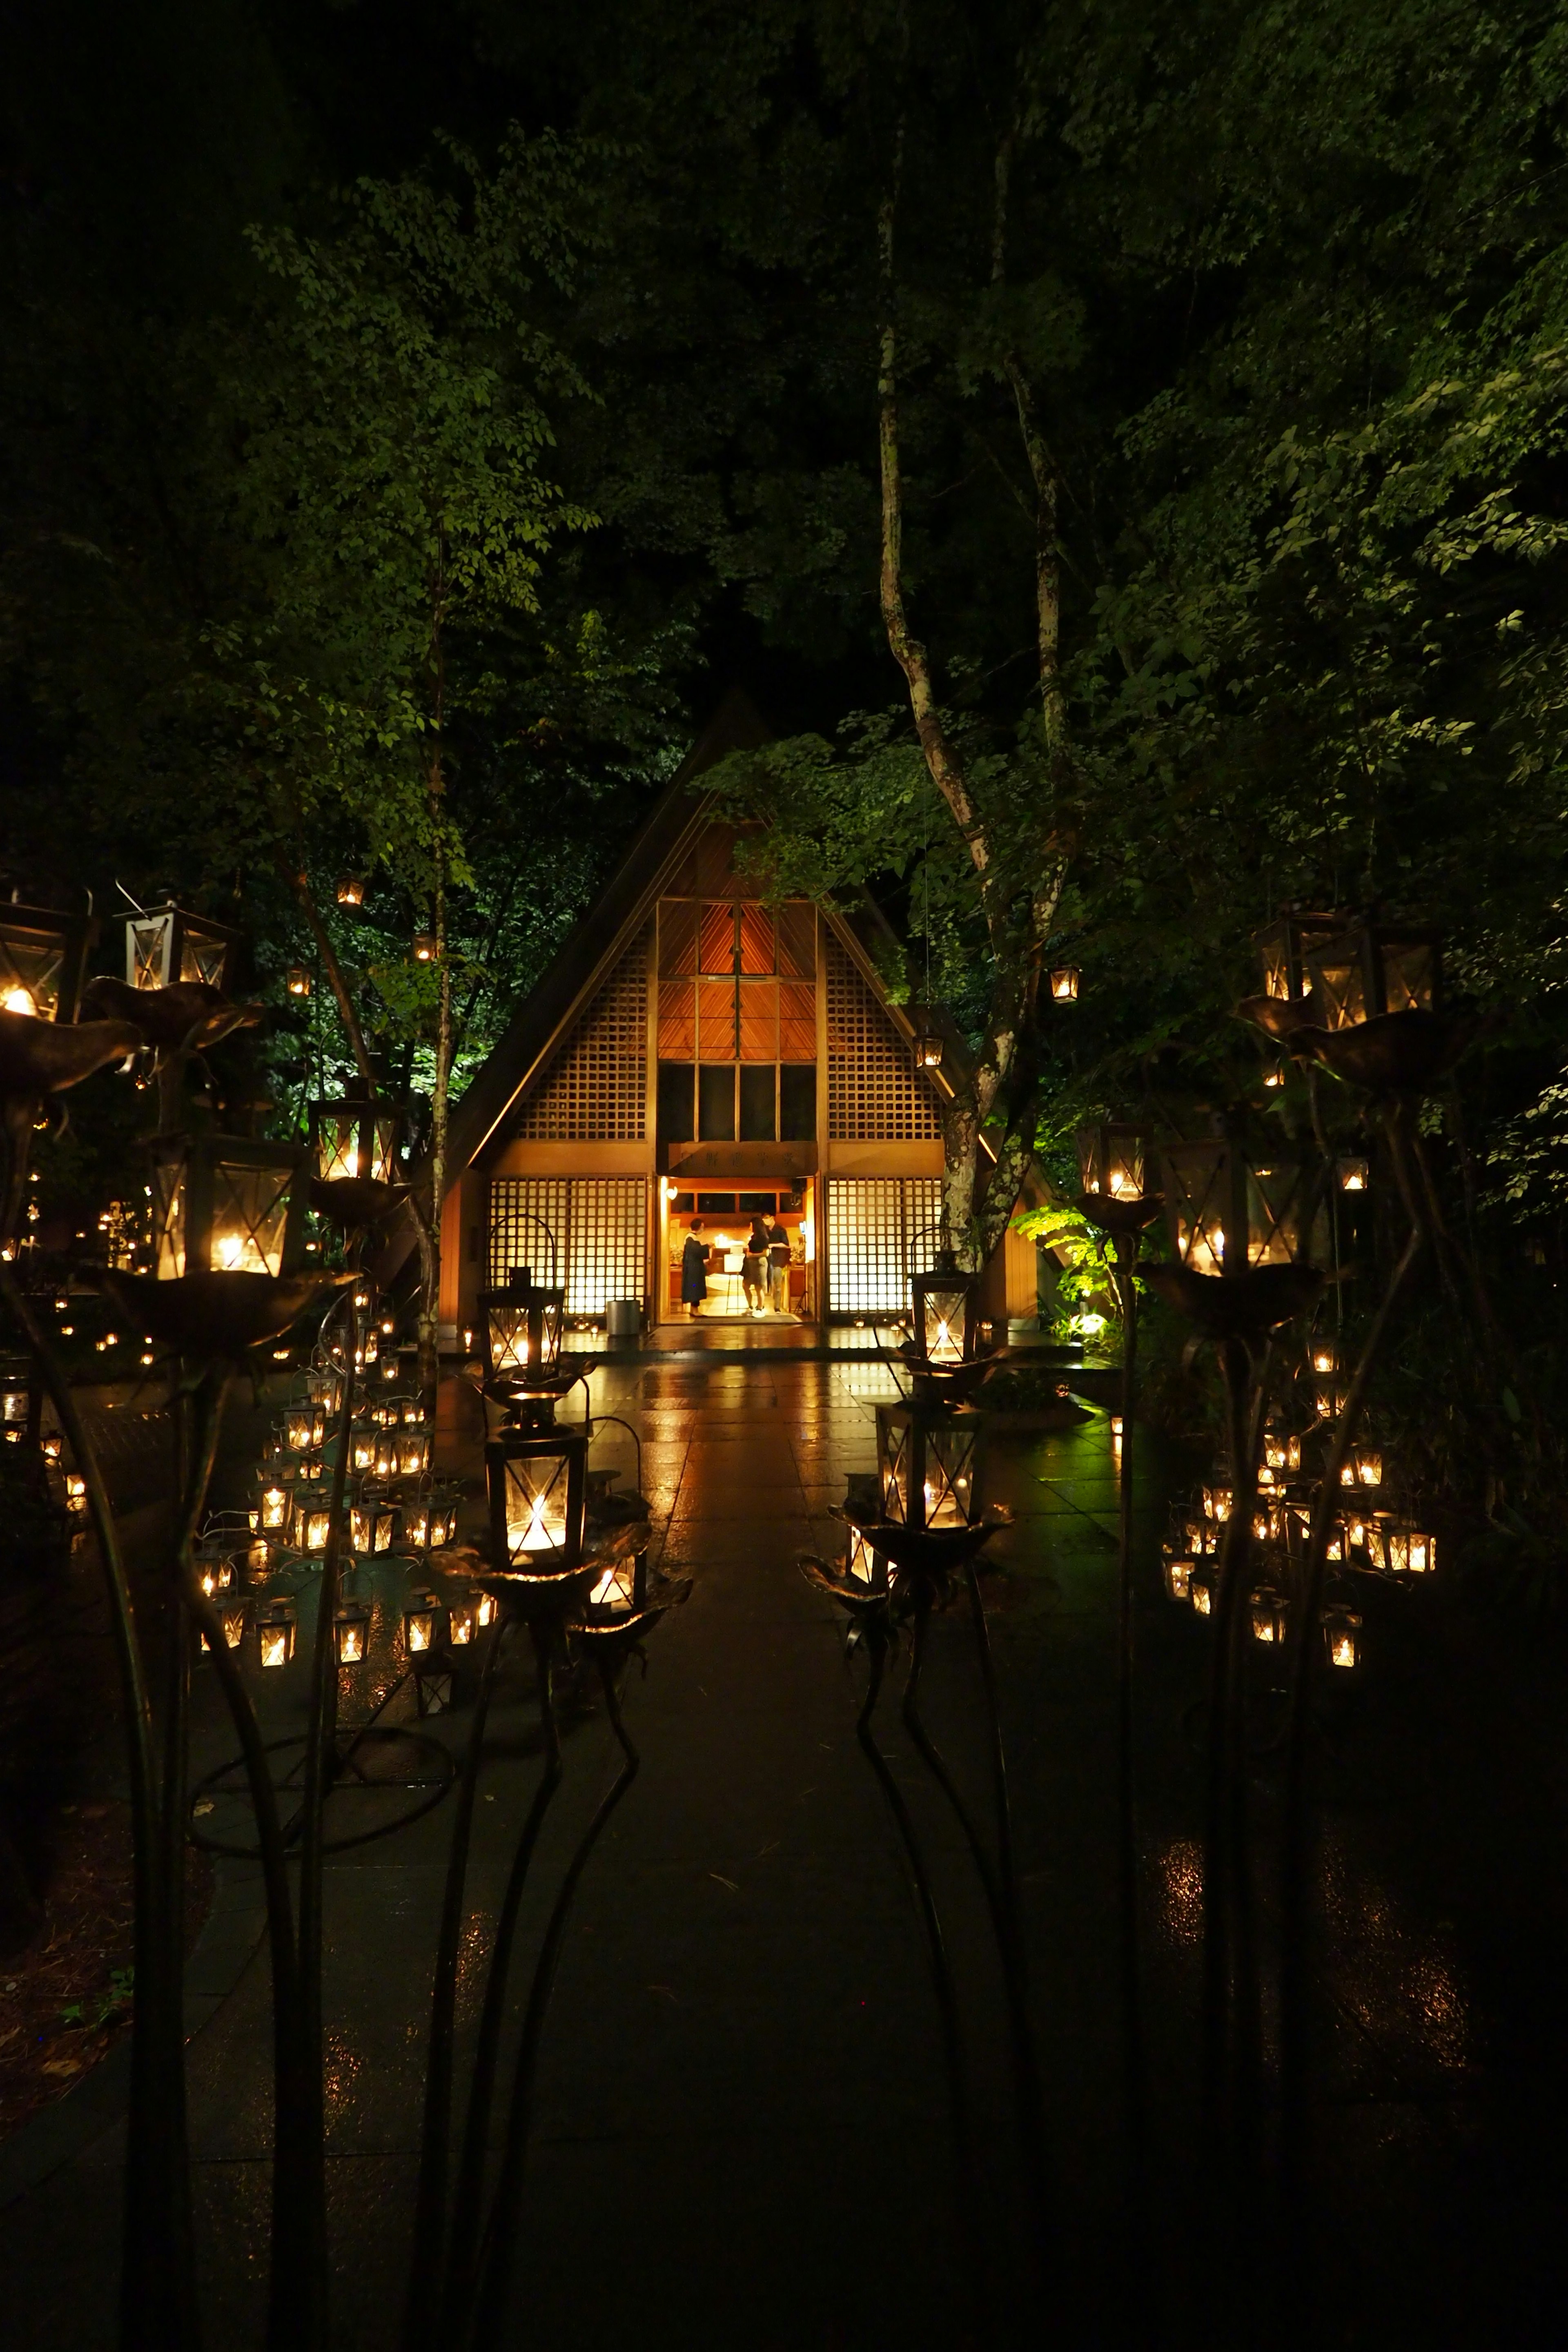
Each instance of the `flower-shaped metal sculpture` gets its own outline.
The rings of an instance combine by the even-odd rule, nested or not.
[[[135,989],[110,975],[98,975],[83,992],[82,1010],[89,1015],[132,1022],[147,1043],[159,1051],[204,1052],[239,1028],[256,1025],[263,1019],[266,1008],[260,1004],[235,1003],[211,983],[184,980],[162,987]]]
[[[1252,1342],[1315,1305],[1328,1279],[1321,1270],[1304,1264],[1261,1265],[1232,1275],[1206,1275],[1185,1265],[1146,1265],[1140,1269],[1142,1279],[1166,1302],[1190,1321],[1203,1339]]]
[[[1414,1010],[1375,1015],[1354,1024],[1332,1030],[1309,1025],[1297,1029],[1289,1041],[1292,1054],[1316,1061],[1333,1075],[1382,1098],[1424,1093],[1447,1075],[1489,1024],[1479,1015]]]

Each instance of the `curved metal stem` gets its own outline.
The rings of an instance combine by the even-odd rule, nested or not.
[[[423,2352],[436,2338],[438,2314],[439,2250],[444,2235],[451,2104],[457,1975],[461,1939],[464,1893],[483,1741],[506,1620],[497,1618],[481,1667],[473,1719],[458,1793],[434,1971],[419,2170],[413,2231],[413,2253],[402,2333],[403,2352]]]
[[[525,2015],[499,2175],[480,2257],[473,2337],[476,2347],[500,2342],[512,2266],[539,2050],[568,1914],[581,1876],[602,1831],[637,1774],[640,1759],[626,1732],[615,1687],[615,1664],[601,1653],[595,1656],[612,1726],[625,1760],[617,1778],[597,1808],[569,1864],[542,1942]]]
[[[1147,2318],[1151,2281],[1149,2235],[1150,2191],[1146,2069],[1142,2010],[1134,1734],[1134,1617],[1132,1568],[1134,1480],[1134,1420],[1138,1319],[1136,1265],[1139,1244],[1118,1244],[1114,1261],[1122,1306],[1121,1456],[1120,1465],[1116,1697],[1118,1880],[1127,2229],[1124,2240],[1130,2268],[1128,2302],[1135,2333]]]

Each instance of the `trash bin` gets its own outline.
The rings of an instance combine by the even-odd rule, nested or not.
[[[640,1337],[642,1318],[642,1302],[638,1297],[611,1299],[606,1303],[606,1336],[615,1339]]]

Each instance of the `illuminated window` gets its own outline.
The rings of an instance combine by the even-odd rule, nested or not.
[[[829,1314],[900,1314],[910,1307],[910,1274],[931,1266],[940,1234],[941,1184],[939,1178],[861,1179],[834,1177],[828,1181]]]

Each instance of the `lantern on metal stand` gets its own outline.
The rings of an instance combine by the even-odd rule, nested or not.
[[[486,1468],[494,1570],[516,1576],[561,1573],[579,1567],[583,1559],[588,1436],[581,1428],[504,1428],[486,1445]]]
[[[227,994],[237,933],[170,902],[127,919],[125,982],[133,988],[150,990],[182,982],[198,982]]]
[[[1171,1240],[1179,1263],[1197,1273],[1214,1277],[1265,1265],[1303,1264],[1310,1257],[1320,1196],[1320,1171],[1315,1161],[1289,1145],[1249,1145],[1238,1133],[1223,1127],[1209,1139],[1168,1144],[1162,1152],[1162,1179]]]
[[[90,919],[13,903],[0,904],[0,1010],[63,1024],[73,1021],[80,993],[86,956],[98,928]]]
[[[300,1262],[304,1205],[303,1188],[296,1184],[304,1156],[297,1149],[226,1137],[162,1138],[153,1147],[151,1191],[153,1272],[161,1281],[199,1273],[239,1272],[278,1276],[294,1270]]]
[[[398,1175],[402,1115],[386,1106],[368,1099],[345,1098],[339,1100],[312,1100],[310,1107],[310,1152],[315,1176],[327,1182],[367,1177],[383,1183],[394,1182]]]
[[[479,1293],[479,1336],[487,1381],[500,1385],[549,1386],[557,1375],[564,1321],[564,1289],[534,1284],[530,1267],[512,1268],[505,1286]]]

